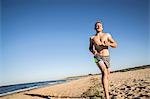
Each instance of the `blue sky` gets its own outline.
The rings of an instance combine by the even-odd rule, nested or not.
[[[148,60],[150,60],[150,17],[149,18],[148,23],[149,21],[148,27],[149,33],[148,31],[149,36],[148,43],[149,41],[148,46],[149,48],[148,49],[149,51],[148,56],[149,54],[148,58],[149,56]],[[150,0],[149,3],[149,14],[148,15],[150,16]]]
[[[111,70],[115,70],[137,66],[148,64],[150,64],[148,60],[149,55],[148,50],[149,35],[148,22],[149,15],[148,11],[149,9],[149,5],[148,0],[81,0],[1,0],[2,2],[1,6],[2,16],[1,20],[2,22],[1,26],[2,32],[2,47],[1,45],[2,54],[1,71],[2,71],[0,76],[2,79],[0,83],[2,85],[20,83],[37,81],[50,80],[61,79],[69,76],[82,75],[92,73],[99,73],[100,71],[96,65],[93,61],[93,55],[88,51],[89,45],[89,37],[95,34],[94,28],[94,24],[98,19],[102,20],[104,30],[103,31],[111,34],[113,38],[117,41],[118,47],[114,49],[109,47],[111,59]]]

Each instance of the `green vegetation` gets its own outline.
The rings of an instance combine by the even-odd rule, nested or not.
[[[150,68],[150,65],[145,65],[141,66],[135,67],[124,69],[120,70],[112,71],[112,73],[117,72],[121,72],[132,71],[142,69]]]

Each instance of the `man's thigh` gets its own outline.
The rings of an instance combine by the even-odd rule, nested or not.
[[[102,60],[96,63],[102,72],[109,71],[107,70],[108,68],[107,67]]]

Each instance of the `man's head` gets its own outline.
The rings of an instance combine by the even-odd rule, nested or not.
[[[103,28],[102,27],[102,23],[99,21],[98,20],[95,24],[95,30],[98,32],[102,32]]]

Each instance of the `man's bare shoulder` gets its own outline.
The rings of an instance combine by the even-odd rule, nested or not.
[[[91,38],[89,39],[94,40],[92,39],[96,36],[93,35],[89,37]]]
[[[106,35],[104,36],[111,37],[111,34],[109,33],[103,33]]]

